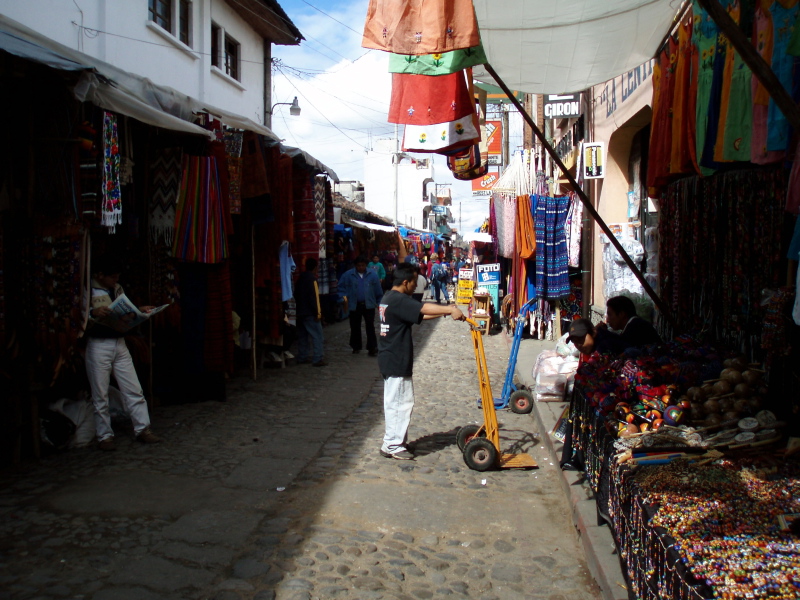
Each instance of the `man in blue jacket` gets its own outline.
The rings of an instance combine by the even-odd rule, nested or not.
[[[358,354],[362,349],[361,320],[365,321],[366,337],[366,346],[370,356],[377,356],[377,342],[374,323],[375,317],[375,309],[383,294],[381,283],[379,278],[375,271],[367,268],[367,259],[360,255],[355,262],[355,267],[345,272],[340,279],[338,285],[338,292],[341,298],[347,298],[347,303],[351,331],[350,338],[350,345],[354,354]]]

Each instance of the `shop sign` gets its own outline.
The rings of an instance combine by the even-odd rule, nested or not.
[[[583,175],[584,179],[598,179],[604,177],[604,142],[583,143],[582,154],[583,159],[582,162]]]
[[[500,284],[500,263],[494,263],[492,264],[483,264],[477,265],[477,272],[478,286],[483,287],[490,284]]]
[[[468,269],[464,268],[459,270],[458,276],[457,297],[457,302],[460,304],[468,304],[472,299],[474,292],[475,283],[474,280],[474,273],[473,269]]]
[[[472,180],[472,196],[491,196],[491,190],[499,178],[499,172],[490,172],[483,176]]]
[[[581,105],[580,94],[563,94],[559,95],[546,95],[544,102],[544,115],[546,119],[560,119],[577,117],[581,115]]]
[[[431,207],[433,213],[438,215],[442,215],[446,214],[447,210],[447,207],[442,205],[434,205]]]

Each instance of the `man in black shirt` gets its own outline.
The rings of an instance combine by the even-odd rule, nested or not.
[[[384,382],[385,434],[380,452],[383,457],[401,460],[412,460],[414,456],[407,446],[407,435],[414,404],[412,375],[413,369],[413,351],[412,326],[424,320],[449,315],[455,320],[464,321],[465,317],[456,305],[446,306],[430,303],[423,304],[412,298],[417,284],[417,270],[413,265],[403,264],[396,269],[393,287],[383,295],[379,305],[380,326],[378,363]]]

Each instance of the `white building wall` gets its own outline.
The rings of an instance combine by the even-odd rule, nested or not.
[[[395,150],[395,140],[391,139],[376,140],[373,149],[366,154],[364,165],[364,178],[365,208],[391,220],[395,219],[394,179],[396,170],[392,162],[392,155]],[[398,191],[397,198],[397,217],[400,223],[407,226],[419,228],[423,227],[423,208],[429,204],[423,201],[423,181],[428,178],[434,179],[433,161],[429,159],[429,167],[421,168],[411,162],[410,158],[404,158],[397,168]],[[416,156],[417,161],[432,157]]]
[[[148,20],[148,0],[80,0],[76,3],[65,0],[0,0],[0,13],[64,45],[90,55],[122,69],[150,79],[157,84],[171,87],[187,95],[262,123],[264,114],[263,96],[264,82],[263,56],[264,40],[223,0],[196,0],[192,2],[191,48],[184,45],[175,37]],[[235,81],[211,65],[211,23],[212,19],[240,43],[240,81]],[[81,32],[79,25],[99,33]]]

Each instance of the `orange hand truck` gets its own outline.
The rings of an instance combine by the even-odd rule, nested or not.
[[[507,469],[512,468],[534,468],[538,466],[534,459],[528,453],[516,454],[502,453],[500,449],[499,429],[481,332],[482,325],[468,317],[476,360],[476,363],[484,421],[483,425],[467,425],[461,428],[457,435],[458,448],[462,450],[465,463],[471,469],[478,471],[486,471],[493,468]]]

